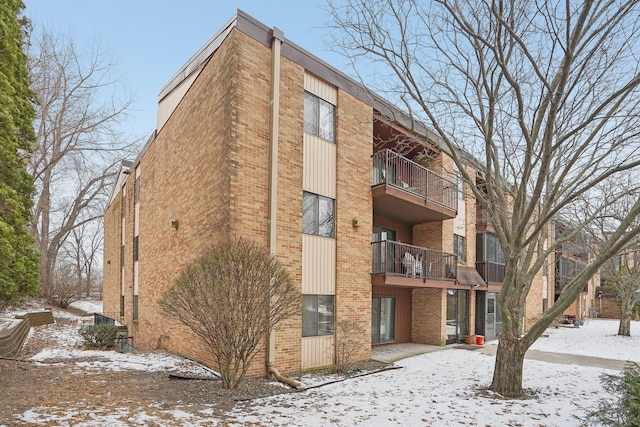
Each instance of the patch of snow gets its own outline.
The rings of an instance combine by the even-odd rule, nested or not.
[[[617,336],[619,320],[598,319],[588,321],[578,328],[570,327],[548,328],[545,335],[535,342],[531,349],[559,353],[567,353],[612,359],[633,361],[640,362],[640,336],[633,333],[640,334],[640,322],[631,322],[631,337]]]
[[[71,307],[78,309],[90,314],[95,313],[102,313],[103,309],[103,301],[99,300],[86,299],[82,300],[75,301],[70,304]]]
[[[129,409],[109,407],[85,409],[80,402],[67,408],[34,408],[19,415],[21,420],[30,423],[70,424],[73,416],[78,414],[91,420],[72,424],[81,426],[170,425],[192,426],[207,425],[259,425],[288,426],[328,425],[345,426],[361,425],[400,426],[443,425],[493,426],[508,425],[528,427],[580,425],[580,419],[605,395],[600,377],[604,373],[617,372],[600,368],[525,360],[523,385],[534,397],[523,400],[503,399],[485,390],[492,378],[495,357],[478,352],[446,347],[441,350],[401,360],[394,364],[399,368],[343,381],[295,393],[279,395],[240,403],[228,415],[231,419],[220,420],[212,419],[214,412],[183,407],[168,411],[160,418],[148,414],[144,408]],[[56,363],[62,360],[77,359],[78,372],[89,369],[118,370],[168,371],[203,377],[209,373],[208,369],[188,360],[162,353],[153,353],[82,350],[77,347],[77,339],[59,337],[51,328],[42,327],[37,333],[50,335],[59,346],[42,351],[31,359],[40,363]],[[639,360],[640,337],[616,337],[618,321],[592,320],[579,328],[551,328],[534,344],[533,349],[558,353],[570,353],[622,360]],[[304,388],[333,380],[333,376],[321,378],[302,375],[300,379]],[[82,323],[78,316],[76,325],[60,334],[67,335]],[[640,322],[632,322],[632,331],[640,331]]]

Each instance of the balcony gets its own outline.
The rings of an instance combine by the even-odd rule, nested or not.
[[[380,215],[413,224],[450,219],[456,217],[458,199],[457,190],[455,183],[428,169],[388,149],[377,152],[373,157],[373,168],[372,191],[375,212]]]
[[[489,213],[480,203],[476,203],[476,229],[479,231],[484,231],[493,230],[493,225]]]
[[[502,284],[504,280],[505,274],[505,265],[501,263],[490,262],[486,261],[476,261],[476,269],[482,278],[486,283]]]
[[[415,287],[451,287],[451,282],[455,282],[457,270],[457,259],[456,255],[388,240],[372,242],[372,285],[391,285]],[[439,286],[438,281],[445,281]]]

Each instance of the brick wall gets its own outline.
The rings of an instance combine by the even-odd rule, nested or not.
[[[424,288],[422,289],[413,289],[412,300],[412,342],[433,345],[445,345],[446,327],[446,289],[434,288]]]
[[[230,179],[230,148],[233,138],[232,125],[236,120],[237,80],[235,76],[236,55],[234,49],[236,37],[232,34],[208,63],[141,159],[139,259],[139,321],[133,322],[131,318],[133,291],[133,173],[127,183],[126,249],[125,290],[126,312],[125,321],[133,338],[134,346],[142,350],[153,350],[160,346],[174,352],[198,359],[210,365],[214,364],[207,348],[185,327],[160,312],[157,302],[182,270],[208,247],[227,239],[229,234]],[[168,226],[169,220],[178,220],[178,229]]]
[[[356,360],[364,360],[370,358],[371,340],[371,244],[373,213],[371,194],[371,162],[372,146],[371,137],[373,130],[371,108],[344,92],[339,90],[338,97],[337,122],[337,184],[336,217],[337,256],[336,273],[336,320],[348,319],[357,323],[363,328],[364,332],[359,341],[359,347],[354,356]],[[362,220],[361,227],[352,227],[352,221],[355,217]]]
[[[121,200],[118,192],[113,203],[109,206],[104,215],[103,274],[103,312],[112,313],[120,313],[120,260]]]

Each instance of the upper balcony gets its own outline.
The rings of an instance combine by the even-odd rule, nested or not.
[[[489,231],[493,230],[493,224],[489,213],[486,208],[479,203],[476,203],[476,229],[479,231]]]
[[[375,212],[383,216],[400,220],[409,224],[413,224],[450,219],[456,217],[458,199],[457,190],[455,183],[428,169],[388,149],[380,151],[373,155],[373,169],[372,192]]]
[[[456,255],[426,248],[388,240],[372,242],[372,285],[390,285],[414,287],[454,287],[457,271],[457,259]]]
[[[502,284],[504,280],[505,274],[505,264],[501,263],[492,262],[486,261],[476,261],[476,269],[482,278],[486,283],[495,284]]]

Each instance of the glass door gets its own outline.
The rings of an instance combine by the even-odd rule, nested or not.
[[[486,327],[485,340],[490,340],[495,339],[496,333],[495,329],[496,325],[496,301],[495,294],[489,292],[487,296],[486,321]]]
[[[372,302],[372,344],[378,344],[395,341],[395,298],[387,297],[373,297]]]
[[[469,292],[467,290],[447,289],[447,304],[446,327],[446,343],[451,344],[460,342],[464,342],[465,337],[468,333],[468,296]]]
[[[447,289],[447,301],[446,324],[446,344],[450,344],[458,342],[457,338],[458,332],[457,312],[458,308],[457,299],[457,290],[451,289]]]
[[[469,311],[468,307],[469,295],[469,291],[465,290],[457,290],[458,299],[457,304],[457,336],[458,342],[465,342],[465,337],[468,333],[468,315]]]

